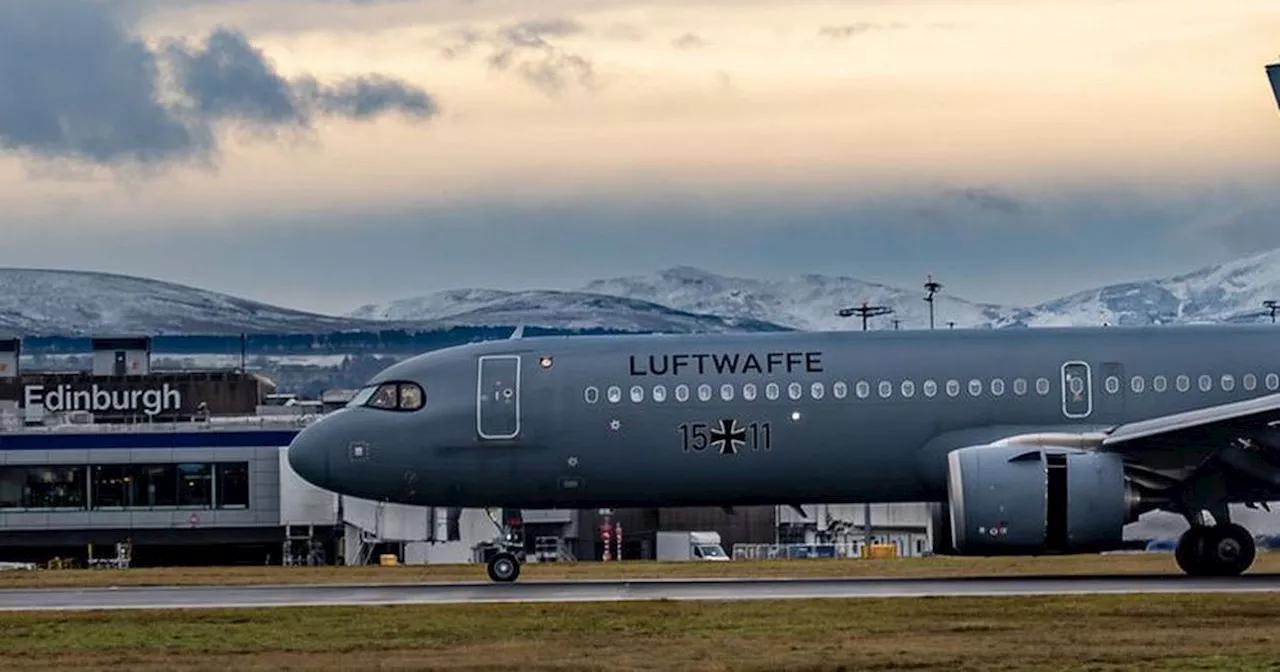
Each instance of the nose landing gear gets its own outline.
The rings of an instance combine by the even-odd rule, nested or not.
[[[525,554],[523,540],[523,522],[519,510],[503,509],[504,519],[499,520],[492,509],[486,509],[486,513],[499,531],[499,537],[485,549],[487,574],[492,581],[500,583],[514,582],[519,576]]]
[[[521,566],[520,562],[516,555],[506,550],[499,550],[491,556],[487,562],[487,571],[491,580],[495,582],[513,582],[518,578]]]

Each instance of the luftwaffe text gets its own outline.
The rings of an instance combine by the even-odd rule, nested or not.
[[[632,376],[659,376],[687,374],[729,374],[819,373],[823,372],[822,352],[771,352],[762,354],[750,353],[732,353],[716,354],[712,353],[630,356],[630,372]]]

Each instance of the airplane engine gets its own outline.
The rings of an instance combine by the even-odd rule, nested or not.
[[[952,540],[956,553],[963,555],[1028,555],[1099,552],[1122,547],[1124,526],[1136,519],[1138,498],[1126,480],[1121,456],[1061,447],[1026,445],[993,445],[961,448],[948,453],[948,485]]]

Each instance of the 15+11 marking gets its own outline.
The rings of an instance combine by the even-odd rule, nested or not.
[[[736,419],[722,419],[714,423],[682,423],[678,427],[682,440],[682,452],[701,452],[710,447],[716,449],[722,455],[738,454],[740,448],[750,447],[752,451],[770,451],[772,447],[772,431],[770,422],[753,422],[741,427]]]

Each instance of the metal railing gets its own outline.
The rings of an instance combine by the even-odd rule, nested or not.
[[[131,433],[154,432],[160,433],[265,430],[300,430],[320,418],[322,414],[215,416],[200,420],[127,423],[96,423],[62,422],[52,424],[26,425],[21,416],[12,413],[0,412],[0,434],[75,433]]]

